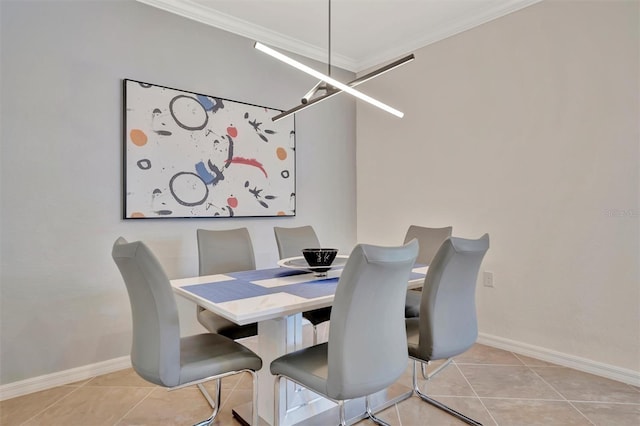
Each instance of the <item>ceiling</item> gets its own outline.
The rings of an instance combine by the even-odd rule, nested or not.
[[[331,0],[331,64],[357,73],[374,66],[382,64],[412,51],[528,6],[542,0]],[[143,3],[258,41],[276,48],[288,51],[327,63],[329,35],[328,0],[137,0]]]

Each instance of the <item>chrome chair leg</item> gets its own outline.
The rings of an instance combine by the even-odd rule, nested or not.
[[[440,409],[472,426],[482,426],[481,423],[468,417],[461,413],[437,401],[422,393],[418,387],[417,376],[417,365],[418,361],[414,359],[413,370],[413,390],[420,399]],[[444,368],[442,365],[435,373],[436,373]],[[432,375],[429,377],[433,377],[433,373]]]
[[[425,380],[429,380],[438,374],[445,368],[453,361],[453,358],[448,358],[444,363],[437,368],[431,373],[429,375],[427,372],[427,366],[432,362],[430,361],[424,362],[420,362],[422,375]]]
[[[377,424],[381,426],[392,426],[381,419],[375,416],[371,408],[369,396],[367,396],[366,398],[365,396],[366,413],[370,420]]]
[[[216,402],[214,402],[209,393],[203,385],[202,383],[198,383],[197,386],[211,407],[211,408],[215,409],[220,406],[221,394],[220,392],[221,388],[221,380],[216,378]]]
[[[339,413],[340,421],[339,426],[347,426],[345,412],[344,401],[338,401],[339,409]]]
[[[258,403],[259,394],[258,396],[258,377],[257,372],[253,371],[249,371],[252,376],[253,386],[253,393],[252,397],[253,401],[252,408],[252,426],[258,426],[259,422]]]
[[[280,384],[283,376],[276,374],[274,382],[274,411],[273,409],[274,414],[273,425],[276,426],[280,426],[280,414],[279,410],[280,406]]]
[[[195,424],[192,426],[211,426],[213,423],[214,419],[213,417],[209,417],[209,418]]]
[[[213,412],[210,417],[193,425],[196,426],[209,426],[213,424],[216,418],[219,413],[219,409],[221,405],[221,378],[241,373],[242,372],[247,372],[252,375],[254,391],[253,397],[254,411],[253,409],[254,420],[253,424],[257,425],[258,412],[257,407],[258,390],[257,389],[257,373],[254,371],[246,369],[247,370],[241,370],[229,372],[217,376],[213,376],[168,388],[168,391],[174,391],[196,385],[209,404],[213,408]],[[215,402],[203,384],[211,380],[215,380],[216,395]]]
[[[209,418],[195,424],[193,425],[196,426],[211,426],[213,423],[215,419],[215,417],[213,416],[209,417]]]
[[[214,402],[210,395],[202,383],[198,383],[197,386],[209,404],[213,409],[213,411],[209,418],[206,419],[195,424],[194,426],[207,426],[212,425],[216,418],[218,414],[221,400],[221,380],[216,378],[216,401]]]

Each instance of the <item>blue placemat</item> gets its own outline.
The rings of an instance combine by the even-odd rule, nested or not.
[[[273,268],[269,269],[265,269],[246,271],[230,273],[224,274],[241,280],[252,281],[257,281],[267,279],[271,279],[281,277],[292,276],[304,274],[309,273],[308,271],[300,270],[295,270],[283,268]]]
[[[268,288],[254,284],[249,280],[261,280],[285,276],[299,275],[307,272],[292,270],[287,270],[283,268],[275,268],[266,270],[246,271],[226,274],[236,279],[211,283],[193,285],[182,287],[186,290],[201,297],[216,303],[220,303],[281,292],[285,292],[290,294],[309,299],[326,296],[335,293],[339,278],[319,279],[302,283]],[[410,280],[424,278],[425,274],[421,273],[411,272]]]
[[[216,303],[221,303],[229,301],[248,298],[265,295],[273,293],[271,289],[259,286],[255,284],[246,281],[233,279],[235,280],[224,281],[206,284],[199,284],[182,287],[186,290],[201,297]]]
[[[305,298],[312,298],[326,296],[334,293],[339,278],[330,278],[332,279],[317,280],[296,284],[268,288],[260,286],[245,280],[237,279],[212,283],[184,286],[183,289],[215,303],[221,303],[230,301],[283,292],[298,296]]]

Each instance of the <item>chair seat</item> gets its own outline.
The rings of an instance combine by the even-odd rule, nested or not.
[[[209,333],[185,337],[180,339],[180,384],[186,383],[204,378],[234,371],[248,369],[256,371],[262,367],[262,361],[260,357],[244,346],[226,337],[216,334]]]
[[[405,308],[405,318],[415,318],[419,317],[420,311],[420,307],[422,292],[414,290],[409,290],[406,295]]]
[[[240,326],[210,311],[200,309],[197,314],[197,319],[208,331],[222,335],[234,340],[257,335],[257,323]]]
[[[317,325],[330,320],[331,314],[331,307],[322,308],[309,311],[303,312],[303,317],[309,321],[313,326],[317,326]]]
[[[270,370],[273,375],[283,375],[296,381],[305,385],[305,387],[324,395],[327,395],[328,359],[328,343],[323,343],[311,347],[302,349],[280,357],[273,361],[270,366]]]

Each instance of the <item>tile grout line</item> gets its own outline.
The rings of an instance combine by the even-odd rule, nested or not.
[[[591,401],[572,401],[565,399],[538,398],[516,397],[501,397],[483,396],[482,399],[493,400],[498,400],[521,401],[529,401],[552,402],[593,402]],[[620,403],[622,404],[635,405],[639,404]],[[459,396],[457,398],[464,398],[465,397]],[[449,396],[452,398],[456,398],[455,396]]]
[[[400,414],[399,403],[395,403],[397,404],[394,404],[397,418],[399,423],[399,426],[402,426],[402,422]],[[412,395],[410,396],[413,396],[413,392]]]
[[[113,425],[115,426],[122,421],[134,410],[148,398],[149,398],[154,391],[159,388],[156,386],[150,389],[149,393],[144,396],[139,402],[132,407],[117,420]],[[139,389],[145,389],[147,386],[144,387]]]
[[[513,397],[484,396],[480,398],[478,395],[478,398],[490,400],[521,400],[534,401],[557,402],[568,402],[564,399],[537,398]],[[474,396],[445,395],[447,394],[431,394],[432,397],[437,398],[441,397],[454,399],[458,398],[460,399],[471,398]]]
[[[639,406],[640,404],[640,403],[625,402],[603,401],[578,400],[568,400],[569,402],[576,403],[600,404],[615,405],[620,405]]]
[[[497,426],[499,426],[499,424],[491,412],[486,406],[475,390],[475,389],[472,385],[459,367],[456,361],[454,359],[453,363],[458,371],[462,376],[478,400],[485,409],[486,411]]]
[[[558,390],[552,385],[548,382],[536,371],[519,357],[518,354],[511,352],[516,358],[522,362],[524,366],[544,383],[548,386],[562,398],[561,401],[564,401],[569,402],[567,398]]]
[[[131,413],[134,409],[144,402],[158,387],[156,386],[151,388],[148,394],[144,396],[141,400],[132,407],[119,419],[114,423],[114,426],[118,425],[118,423],[122,422],[127,415]],[[142,389],[146,388],[147,387],[142,387]]]
[[[531,367],[523,363],[521,364],[500,364],[482,363],[460,362],[455,362],[459,365],[483,366],[490,367]],[[542,368],[564,368],[566,369],[568,367],[558,366],[537,366],[535,367]]]
[[[591,425],[596,426],[584,413],[580,410],[569,400],[558,390],[551,384],[547,381],[534,369],[527,365],[527,368],[541,380],[546,384],[558,394],[575,410],[591,424]]]
[[[243,378],[244,378],[244,374],[248,374],[247,373],[243,373],[239,380],[238,379],[236,385],[232,387],[229,391],[227,396],[223,400],[221,397],[219,410],[220,409],[222,409],[231,397],[231,396],[236,389],[240,384]],[[252,394],[252,398],[254,397],[253,394],[253,390],[251,390]],[[222,392],[222,386],[219,391]]]
[[[20,424],[23,425],[27,423],[44,412],[58,403],[69,397],[71,395],[76,392],[81,388],[83,387],[82,385],[80,386],[72,386],[76,388],[75,389],[50,404],[46,406],[35,414]],[[64,385],[60,387],[69,387],[68,385]]]

